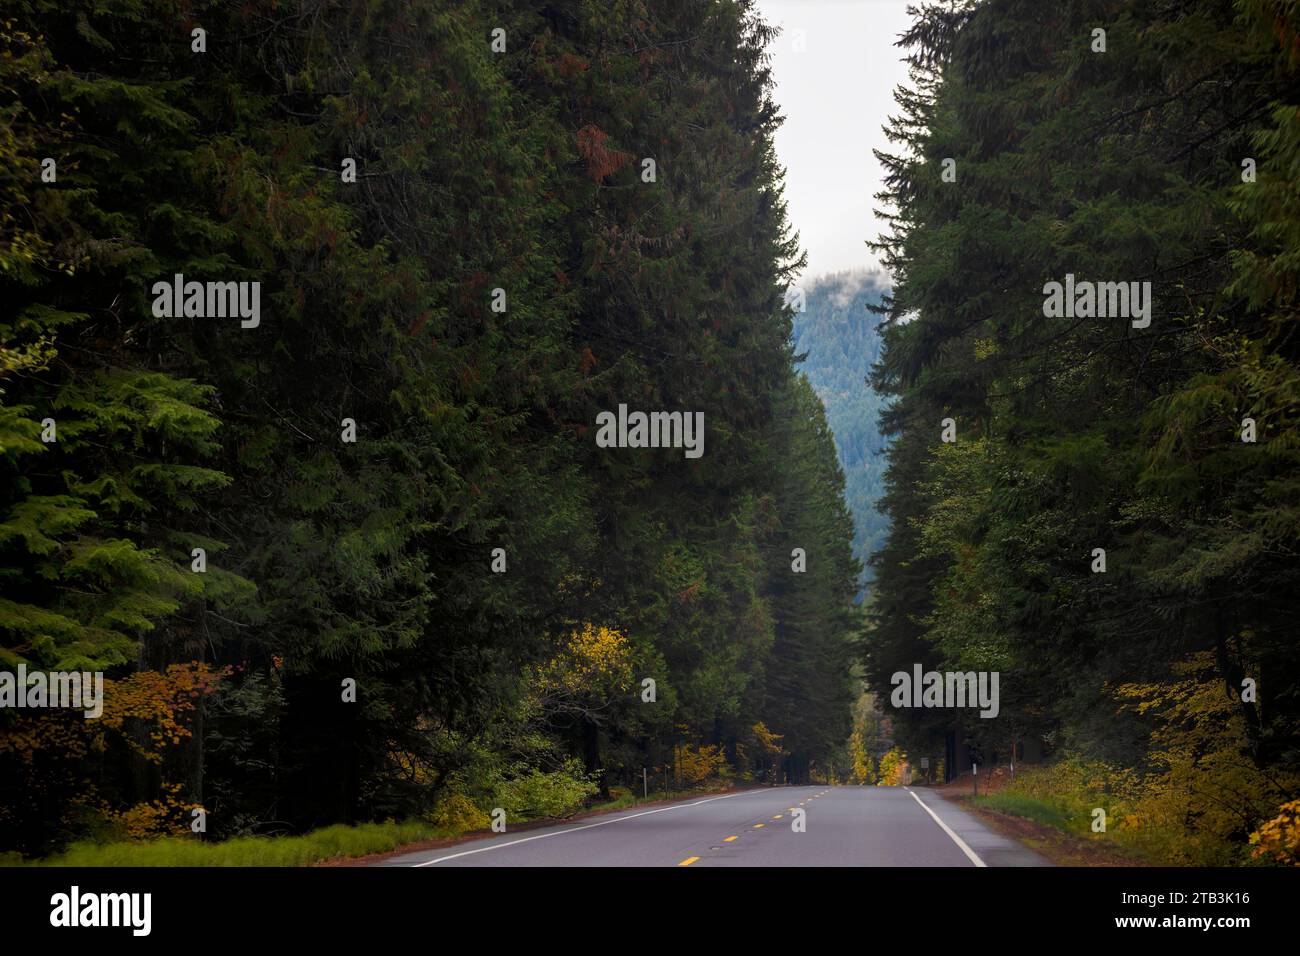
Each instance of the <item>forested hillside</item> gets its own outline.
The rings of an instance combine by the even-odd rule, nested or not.
[[[875,566],[867,662],[872,688],[887,700],[893,672],[924,669],[1001,672],[1001,708],[996,720],[940,708],[895,710],[895,732],[917,753],[943,753],[943,733],[956,730],[989,759],[1018,740],[1041,739],[1120,830],[1172,862],[1294,861],[1300,777],[1297,620],[1300,615],[1300,438],[1296,433],[1300,371],[1300,265],[1300,32],[1295,3],[1268,0],[1045,4],[1024,0],[927,6],[904,41],[916,82],[900,94],[886,199],[898,218],[879,246],[895,276],[875,385],[895,399],[884,417],[891,440],[884,507],[893,525]],[[1125,282],[1129,310],[1104,311],[1089,282]],[[1081,289],[1060,309],[1060,292]]]
[[[824,406],[845,476],[845,500],[855,524],[853,555],[864,564],[864,574],[869,578],[868,560],[884,540],[889,522],[875,507],[883,489],[885,443],[878,429],[883,397],[867,384],[871,371],[880,356],[879,316],[870,310],[886,292],[881,275],[863,272],[850,272],[816,277],[802,286],[803,308],[794,315],[794,344],[803,361],[799,366]]]
[[[570,809],[591,794],[650,775],[686,786],[708,779],[807,779],[848,737],[857,576],[842,477],[821,404],[796,374],[785,286],[801,260],[787,226],[771,135],[778,123],[762,48],[770,33],[743,1],[540,5],[514,0],[136,2],[21,0],[0,20],[0,666],[105,673],[104,714],[10,708],[0,712],[0,848],[38,855],[79,837],[189,833],[195,809],[206,811],[206,839],[393,817],[481,821],[498,806],[512,819]],[[598,447],[596,417],[620,407],[704,415],[703,455],[672,447]],[[161,305],[156,283],[260,283],[257,314]]]

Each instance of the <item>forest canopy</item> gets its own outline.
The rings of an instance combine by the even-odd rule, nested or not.
[[[786,291],[802,260],[787,220],[771,135],[779,123],[763,48],[773,34],[745,2],[577,2],[253,0],[245,4],[18,0],[0,22],[0,300],[0,666],[105,673],[103,717],[11,710],[0,713],[0,848],[38,856],[79,838],[187,832],[194,809],[205,811],[208,839],[385,818],[470,819],[496,805],[514,817],[553,813],[650,773],[675,779],[807,779],[848,737],[857,566],[839,466],[821,404],[796,369]],[[597,445],[595,423],[619,406],[703,416],[706,453]],[[233,284],[168,303],[157,282]],[[207,315],[210,291],[228,307]]]
[[[910,751],[942,754],[956,735],[989,761],[1041,740],[1125,809],[1127,825],[1170,835],[1159,855],[1173,863],[1240,863],[1264,841],[1295,863],[1295,803],[1300,794],[1300,656],[1296,652],[1300,525],[1300,351],[1297,264],[1300,194],[1300,34],[1293,2],[1204,0],[1181,4],[988,2],[923,5],[903,41],[912,76],[889,130],[898,152],[881,154],[892,230],[876,245],[894,276],[873,383],[892,399],[882,421],[890,446],[883,505],[891,530],[876,556],[865,665],[872,690],[888,695],[895,671],[1001,671],[1001,717],[953,722],[951,712],[917,709],[897,712],[894,729]],[[1120,316],[1084,295],[1065,310],[1050,300],[1075,283],[1124,283],[1141,308]]]

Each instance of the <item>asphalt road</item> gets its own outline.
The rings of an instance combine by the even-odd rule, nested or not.
[[[1047,866],[1048,862],[1027,848],[992,831],[972,816],[927,790],[898,787],[783,787],[760,789],[608,814],[542,829],[530,829],[389,858],[375,865],[419,867],[638,866],[744,867],[817,866]],[[795,832],[793,810],[804,810],[804,832]]]

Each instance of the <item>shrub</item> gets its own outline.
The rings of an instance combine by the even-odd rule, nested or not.
[[[881,758],[877,780],[877,786],[897,786],[903,783],[908,765],[906,755],[899,747],[895,746]]]
[[[533,769],[500,785],[497,792],[498,803],[512,819],[562,816],[577,809],[598,789],[597,785],[584,771],[577,760],[568,760],[560,770],[549,772]]]
[[[693,747],[689,745],[681,745],[677,751],[677,767],[679,777],[683,785],[689,788],[701,787],[712,779],[723,777],[727,762],[725,753],[720,745]]]
[[[1264,824],[1250,836],[1249,841],[1254,847],[1252,857],[1277,864],[1293,866],[1300,866],[1300,800],[1285,803],[1279,807],[1279,815]]]
[[[440,798],[428,816],[429,822],[438,828],[458,833],[487,828],[490,824],[490,817],[468,797],[458,792],[451,792]]]

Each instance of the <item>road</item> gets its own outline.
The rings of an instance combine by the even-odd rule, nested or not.
[[[765,788],[613,813],[539,829],[524,830],[388,858],[376,866],[451,867],[689,866],[694,867],[930,866],[945,867],[1049,865],[1046,860],[1016,842],[998,834],[951,803],[926,790],[900,787],[806,787]],[[795,809],[804,811],[804,832],[794,830]]]

